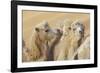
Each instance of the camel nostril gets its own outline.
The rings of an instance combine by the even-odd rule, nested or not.
[[[82,31],[79,31],[80,34],[82,34]]]
[[[59,31],[61,30],[57,29],[58,32],[61,32]]]
[[[44,31],[46,32],[50,31],[48,30],[48,29]]]
[[[57,31],[60,31],[58,28]]]

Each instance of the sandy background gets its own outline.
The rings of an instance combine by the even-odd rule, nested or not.
[[[90,30],[90,14],[82,13],[76,13],[72,12],[74,13],[70,12],[71,13],[63,12],[49,12],[35,11],[25,11],[25,9],[22,13],[23,20],[22,18],[23,25],[23,40],[25,41],[26,47],[29,47],[30,38],[32,34],[32,28],[36,25],[43,21],[44,20],[48,21],[49,25],[55,27],[57,27],[57,24],[61,23],[64,19],[68,19],[73,22],[74,21],[78,19],[80,19],[84,25],[85,27],[85,36],[89,34]]]

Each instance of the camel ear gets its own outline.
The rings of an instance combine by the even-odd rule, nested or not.
[[[39,28],[35,28],[35,31],[39,32]]]

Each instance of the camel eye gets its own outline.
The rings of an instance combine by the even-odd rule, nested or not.
[[[39,32],[39,28],[35,28],[36,31]]]
[[[67,28],[70,30],[71,30],[71,27]]]
[[[73,31],[77,30],[75,29],[74,27]]]
[[[30,56],[32,56],[31,54]]]

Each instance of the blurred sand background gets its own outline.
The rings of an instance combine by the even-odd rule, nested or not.
[[[23,10],[22,15],[23,20],[22,18],[23,26],[23,39],[25,42],[27,49],[29,46],[30,38],[32,34],[32,30],[34,26],[40,23],[44,20],[46,20],[49,24],[51,27],[57,27],[57,24],[61,23],[61,21],[62,23],[64,19],[68,19],[72,22],[78,19],[80,19],[84,25],[85,27],[85,36],[89,34],[90,30],[90,14],[86,13],[88,14],[84,13],[80,13],[70,12],[71,13],[63,12],[51,12],[37,11],[29,11]]]

